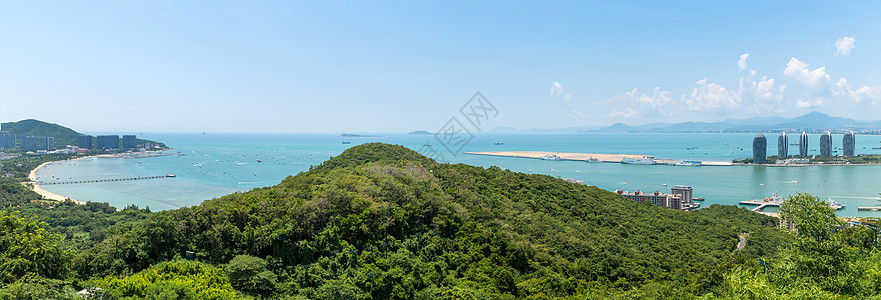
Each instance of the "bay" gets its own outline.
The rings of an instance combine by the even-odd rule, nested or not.
[[[751,144],[754,134],[686,133],[629,133],[507,134],[477,133],[460,149],[453,147],[449,150],[434,135],[394,134],[380,134],[374,137],[343,137],[333,134],[214,134],[147,133],[139,137],[164,142],[175,149],[167,152],[185,154],[141,159],[91,158],[68,162],[56,162],[40,170],[37,175],[41,181],[89,180],[173,174],[177,177],[127,181],[43,186],[47,190],[79,200],[105,202],[118,207],[124,207],[130,204],[160,210],[196,205],[205,200],[236,192],[274,185],[286,177],[305,171],[354,145],[373,142],[397,144],[431,155],[430,148],[442,154],[445,161],[486,167],[495,166],[514,171],[575,179],[611,191],[618,189],[668,192],[673,185],[689,185],[694,187],[696,196],[706,198],[702,206],[718,203],[736,205],[738,201],[765,198],[776,192],[785,196],[801,191],[846,204],[846,208],[837,213],[843,216],[881,216],[879,212],[857,212],[857,206],[876,206],[879,201],[881,166],[813,166],[786,168],[755,166],[699,167],[656,165],[631,165],[611,163],[590,163],[575,161],[555,161],[462,154],[471,151],[537,151],[639,154],[678,160],[724,161],[751,156]],[[856,154],[880,154],[881,136],[858,135],[856,139]],[[776,134],[768,134],[768,154],[776,154]],[[819,135],[809,135],[811,149],[819,149]],[[841,135],[834,135],[832,147],[841,147]],[[797,152],[797,146],[790,146],[790,154]]]

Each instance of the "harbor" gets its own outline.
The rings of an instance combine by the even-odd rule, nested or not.
[[[730,166],[735,164],[730,162],[714,161],[681,160],[665,159],[660,159],[649,155],[627,154],[610,154],[588,153],[571,153],[559,152],[537,151],[487,151],[483,152],[465,152],[465,154],[476,155],[525,158],[548,160],[562,160],[592,162],[617,163],[630,164],[653,165],[697,166]]]
[[[757,206],[750,210],[752,211],[767,214],[771,214],[762,211],[767,207],[779,207],[788,200],[778,195],[778,193],[774,193],[771,197],[760,200],[749,200],[739,201],[739,204],[746,205]],[[832,200],[830,198],[827,203],[829,207],[836,211],[844,209],[847,206]]]

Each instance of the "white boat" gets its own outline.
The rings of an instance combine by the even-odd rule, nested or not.
[[[651,159],[647,158],[624,158],[621,162],[625,164],[640,164],[651,165],[655,164],[655,161]]]
[[[557,155],[546,155],[542,157],[539,159],[546,160],[563,160],[563,158]]]
[[[838,210],[842,209],[846,207],[846,204],[842,203],[840,203],[831,199],[831,197],[829,197],[828,200],[829,206],[836,210]]]

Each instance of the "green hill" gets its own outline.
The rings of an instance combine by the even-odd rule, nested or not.
[[[19,139],[25,136],[50,136],[55,138],[55,144],[56,148],[62,148],[67,145],[77,145],[77,137],[83,134],[68,128],[57,124],[45,122],[33,119],[28,119],[15,122],[9,122],[0,124],[0,131],[7,131],[18,136]],[[158,144],[163,147],[166,147],[164,143],[142,139],[138,139],[136,143],[140,144],[149,143]],[[93,137],[93,145],[97,144],[95,136]]]
[[[263,295],[299,295],[317,299],[507,298],[572,296],[579,298],[624,293],[634,289],[671,296],[703,294],[717,287],[728,264],[764,255],[789,241],[776,227],[776,219],[731,206],[714,205],[694,212],[683,212],[637,203],[599,188],[569,183],[549,176],[521,174],[492,167],[487,169],[460,164],[439,164],[404,147],[377,143],[356,146],[308,171],[288,178],[276,186],[228,195],[193,207],[155,213],[137,226],[119,233],[79,255],[73,266],[79,277],[131,274],[193,250],[195,259],[212,264],[238,264],[241,259],[263,269],[260,289],[231,279],[238,290]],[[740,233],[750,234],[748,248],[734,252]]]
[[[69,128],[56,124],[30,119],[14,122],[9,122],[0,124],[0,131],[7,131],[20,137],[27,136],[50,136],[55,138],[55,143],[56,147],[62,147],[65,145],[76,145],[77,137],[81,134]]]

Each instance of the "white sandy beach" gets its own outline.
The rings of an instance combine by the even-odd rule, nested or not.
[[[53,193],[41,188],[37,183],[36,174],[38,170],[51,163],[58,162],[63,162],[61,161],[53,161],[44,163],[30,171],[28,178],[32,182],[24,182],[21,184],[25,185],[29,183],[33,186],[33,191],[40,195],[44,198],[59,201],[65,201],[68,199],[78,204],[83,205],[87,203],[77,200],[61,195]],[[64,161],[71,161],[80,160],[89,157],[89,156],[68,160]]]

